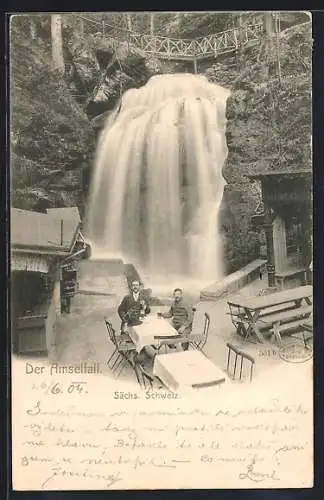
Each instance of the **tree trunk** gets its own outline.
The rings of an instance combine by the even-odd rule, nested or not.
[[[155,29],[153,28],[155,28],[154,23],[154,14],[152,11],[150,14],[150,33],[153,37]]]
[[[275,62],[275,48],[274,46],[275,30],[273,14],[272,12],[265,12],[263,18],[263,22],[266,35],[266,52],[268,76],[269,77],[273,76],[276,70],[274,62]]]
[[[127,27],[129,31],[132,31],[132,20],[131,15],[129,12],[127,15]]]
[[[35,40],[37,36],[37,29],[35,19],[32,17],[31,16],[29,21],[30,27],[30,34],[32,39]]]
[[[275,32],[274,25],[274,21],[272,12],[265,12],[264,15],[264,25],[267,36],[271,37],[272,36],[273,36]]]
[[[80,18],[79,21],[79,27],[80,35],[83,36],[84,34],[84,20]]]
[[[51,17],[51,30],[52,52],[52,58],[53,68],[63,73],[65,68],[63,54],[62,26],[62,19],[60,14],[53,14]]]

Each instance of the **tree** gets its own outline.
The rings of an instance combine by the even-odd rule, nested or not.
[[[63,54],[62,26],[62,18],[60,14],[53,14],[51,17],[51,31],[52,53],[52,60],[53,68],[63,73],[65,68]]]
[[[127,27],[129,31],[132,31],[132,18],[130,13],[127,13],[126,18],[127,16]]]
[[[32,39],[35,40],[37,36],[37,28],[35,18],[32,16],[30,16],[29,19],[30,30],[30,34]]]
[[[152,35],[153,37],[155,29],[153,28],[155,28],[154,23],[155,19],[154,18],[154,12],[151,12],[150,15],[150,35]]]
[[[264,25],[267,36],[271,37],[274,33],[274,22],[273,13],[268,11],[264,13]]]

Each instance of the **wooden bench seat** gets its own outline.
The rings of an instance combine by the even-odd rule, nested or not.
[[[303,272],[305,272],[306,268],[302,267],[295,267],[297,268],[292,268],[285,271],[276,272],[275,274],[276,278],[282,279],[299,274]]]
[[[288,323],[285,323],[281,324],[280,322],[276,323],[274,323],[272,331],[273,336],[274,334],[275,339],[281,342],[281,335],[284,334],[290,333],[305,332],[304,324],[305,320],[306,319],[302,318]],[[304,336],[304,342],[306,345],[306,340]]]
[[[264,329],[271,328],[275,323],[288,324],[293,321],[302,319],[302,322],[312,314],[313,308],[312,306],[304,306],[306,307],[301,307],[278,312],[269,314],[259,318],[256,323],[257,327],[260,329]]]

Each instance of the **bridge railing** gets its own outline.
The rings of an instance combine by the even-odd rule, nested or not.
[[[263,24],[255,24],[251,25],[246,25],[221,32],[221,33],[212,34],[208,36],[202,37],[196,39],[196,48],[198,56],[214,55],[230,50],[237,49],[241,46],[249,42],[259,39],[263,32]]]
[[[184,39],[178,39],[161,36],[148,35],[136,33],[130,33],[129,38],[130,42],[139,49],[147,53],[170,56],[185,56],[189,57],[196,54],[196,40]]]
[[[89,18],[85,16],[79,16],[83,23],[86,32],[93,35],[110,38],[112,45],[116,39],[116,44],[121,41],[126,41],[131,45],[140,50],[146,53],[167,57],[180,57],[197,58],[209,55],[215,55],[224,51],[236,49],[241,45],[260,38],[263,32],[263,24],[246,25],[206,36],[193,39],[189,39],[171,38],[163,36],[146,34],[124,30],[120,30],[115,26],[111,25],[104,20],[100,21]]]
[[[147,53],[156,54],[160,56],[175,57],[200,57],[208,55],[214,55],[228,50],[232,50],[251,41],[259,39],[263,32],[263,24],[256,24],[252,25],[248,25],[236,28],[219,33],[194,39],[180,39],[161,36],[148,35],[139,33],[128,33],[129,42],[137,48]]]
[[[239,26],[222,32],[202,37],[191,39],[170,38],[163,36],[146,34],[119,29],[115,26],[111,25],[105,20],[100,21],[91,19],[84,16],[78,16],[82,19],[87,32],[94,35],[109,38],[113,45],[115,41],[116,47],[120,41],[126,41],[134,47],[148,54],[154,54],[159,57],[174,58],[181,57],[197,59],[211,55],[217,55],[232,50],[236,50],[250,42],[260,39],[264,33],[264,28],[263,23]]]
[[[249,42],[259,39],[263,33],[263,24],[253,24],[232,29],[219,33],[194,39],[180,39],[134,33],[129,34],[130,43],[147,53],[149,53],[171,57],[195,57],[197,58],[209,55],[215,55],[222,52],[235,49]]]

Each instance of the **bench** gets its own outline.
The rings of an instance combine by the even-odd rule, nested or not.
[[[266,296],[246,297],[235,297],[235,299],[228,302],[232,322],[236,328],[237,333],[245,338],[245,340],[253,334],[260,342],[264,342],[264,332],[272,328],[275,323],[283,324],[302,319],[306,320],[312,313],[312,287],[308,285],[274,293]]]
[[[281,289],[284,289],[285,280],[286,280],[293,277],[297,277],[300,275],[304,275],[306,270],[305,268],[292,268],[294,269],[285,270],[287,271],[276,272],[275,276],[276,282],[280,284],[279,285]]]
[[[304,318],[289,323],[281,324],[280,322],[274,323],[272,330],[272,334],[274,335],[275,339],[281,343],[282,339],[281,340],[281,335],[287,333],[295,333],[298,331],[303,331],[304,329],[303,325],[305,320]]]
[[[281,311],[269,313],[259,317],[256,324],[260,330],[265,330],[273,327],[273,325],[278,323],[282,325],[284,324],[288,324],[293,321],[298,320],[302,320],[303,323],[311,315],[313,310],[313,306],[306,306],[304,307],[292,308]]]

